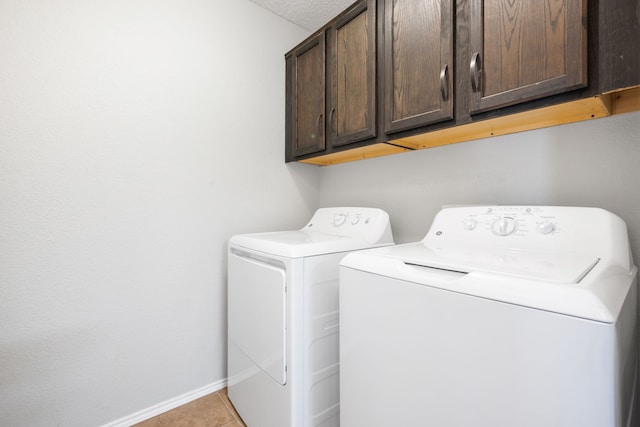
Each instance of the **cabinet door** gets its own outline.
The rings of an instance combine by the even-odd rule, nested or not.
[[[453,118],[453,74],[452,0],[386,0],[385,3],[384,44],[385,94],[385,132],[389,133]]]
[[[328,79],[330,89],[328,129],[328,133],[331,146],[338,146],[371,138],[376,136],[376,0],[364,0],[332,26],[327,38],[329,57],[328,69],[329,74]]]
[[[291,116],[293,155],[298,156],[318,152],[325,149],[325,36],[323,32],[294,51],[292,55],[292,97]]]
[[[470,49],[469,82],[472,92],[470,109],[472,113],[484,111],[575,89],[587,85],[587,71],[586,0],[471,0],[470,23]]]

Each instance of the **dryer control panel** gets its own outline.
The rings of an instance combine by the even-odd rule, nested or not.
[[[384,210],[376,208],[358,207],[331,207],[329,208],[321,208],[317,210],[311,219],[302,230],[316,233],[320,233],[329,235],[363,239],[372,244],[392,244],[393,240],[391,230],[389,216]]]

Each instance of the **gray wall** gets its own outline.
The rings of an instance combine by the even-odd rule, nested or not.
[[[32,1],[4,0],[0,4],[0,426],[96,426],[119,419],[122,426],[135,422],[138,411],[147,416],[226,385],[226,242],[233,233],[302,227],[316,208],[318,171],[284,163],[284,53],[309,33],[245,0]]]
[[[521,204],[587,206],[601,207],[618,215],[626,221],[636,262],[640,262],[640,111],[612,117],[418,151],[321,168],[320,185],[320,205],[360,205],[381,207],[390,213],[395,240],[399,243],[419,240],[424,237],[433,218],[443,204]]]

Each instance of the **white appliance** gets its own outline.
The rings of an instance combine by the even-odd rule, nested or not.
[[[330,427],[339,425],[339,364],[338,263],[349,251],[394,244],[388,214],[379,208],[320,208],[301,230],[241,235],[231,237],[228,248],[228,396],[248,427],[298,427],[317,426]]]
[[[439,211],[423,241],[346,255],[340,266],[340,358],[341,427],[410,426],[467,427],[614,427],[639,425],[633,405],[636,387],[638,352],[636,268],[632,261],[625,224],[619,217],[597,208],[519,206],[449,207]]]

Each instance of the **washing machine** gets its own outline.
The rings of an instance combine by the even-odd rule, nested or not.
[[[342,427],[434,426],[443,427],[625,427],[640,426],[634,405],[638,359],[637,302],[637,270],[631,256],[625,223],[612,213],[596,208],[524,206],[464,206],[441,209],[422,241],[346,255],[340,265],[340,386]]]
[[[382,210],[374,208],[339,207],[318,209],[308,223],[300,230],[240,235],[231,238],[228,247],[228,397],[248,427],[300,427],[315,426],[330,427],[339,425],[339,359],[338,266],[341,259],[351,251],[394,244],[388,214]]]

